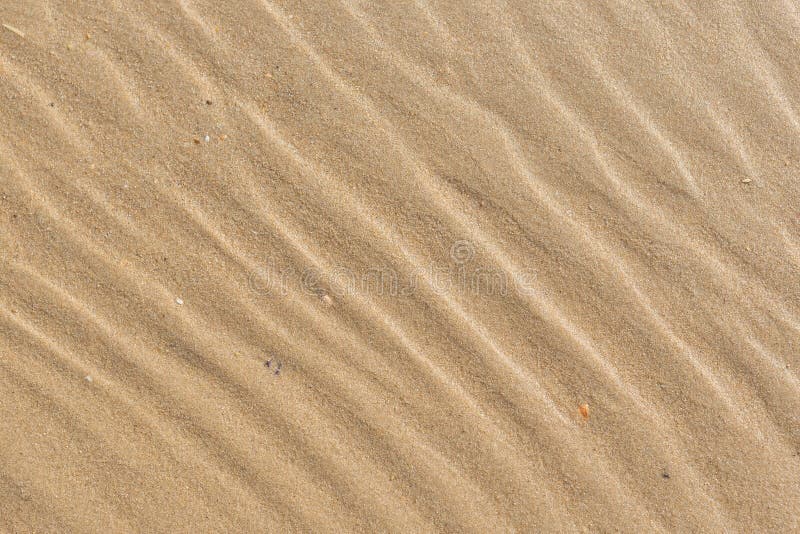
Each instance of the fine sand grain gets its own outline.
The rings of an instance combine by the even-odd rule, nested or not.
[[[0,11],[0,532],[799,532],[800,523],[800,7],[795,0],[708,1],[206,0],[2,0]]]

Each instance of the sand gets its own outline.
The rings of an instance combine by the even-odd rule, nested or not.
[[[256,0],[6,1],[0,7],[0,532],[800,532],[800,8],[792,1],[664,2]]]

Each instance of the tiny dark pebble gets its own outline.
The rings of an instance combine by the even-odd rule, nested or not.
[[[667,479],[671,478],[669,477],[671,476],[667,473],[666,472],[662,473],[662,478]]]
[[[54,107],[54,103],[52,102],[50,102],[49,105],[50,107]]]
[[[212,101],[211,100],[207,100],[205,101],[207,105],[212,105]]]
[[[282,367],[282,362],[280,361],[276,361],[275,364],[274,369],[273,371],[274,375],[279,375]],[[273,360],[272,357],[271,359],[264,361],[263,364],[266,368],[271,369],[273,368],[272,364]]]

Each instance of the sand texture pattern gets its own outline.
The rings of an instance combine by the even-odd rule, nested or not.
[[[0,22],[0,532],[799,532],[800,522],[800,6],[795,0],[740,1],[314,0],[1,0]]]

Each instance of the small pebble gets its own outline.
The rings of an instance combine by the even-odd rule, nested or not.
[[[206,104],[210,106],[211,104],[212,106],[212,101],[210,100],[206,100]]]
[[[747,184],[751,183],[753,181],[749,178],[746,178],[741,180],[742,183]]]
[[[265,361],[264,362],[264,366],[269,369],[273,369],[275,370],[273,371],[274,375],[279,375],[282,367],[282,362],[278,361],[277,361],[275,366],[274,367],[274,368],[272,366],[272,358],[269,359]]]
[[[204,138],[204,140],[206,143],[210,142],[210,136],[208,135],[207,134]]]
[[[184,303],[184,301],[180,298],[176,298],[176,303],[179,305],[183,305]]]
[[[85,376],[85,380],[88,382],[92,382],[93,380],[91,376],[90,375],[86,375],[88,376]]]

